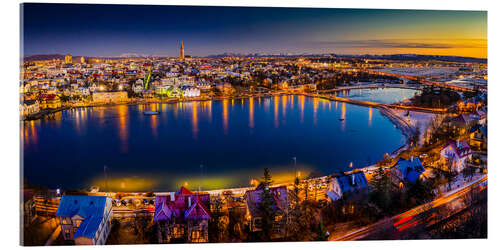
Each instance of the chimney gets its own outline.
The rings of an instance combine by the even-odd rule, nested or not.
[[[459,149],[460,145],[460,142],[458,138],[456,141],[457,148],[458,147]]]
[[[188,196],[188,207],[191,207],[191,196]]]
[[[355,177],[353,173],[351,176],[351,185],[354,186],[356,185],[355,181]]]
[[[175,201],[175,193],[174,192],[170,192],[170,199],[171,201]]]

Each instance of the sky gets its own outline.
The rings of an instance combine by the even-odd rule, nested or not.
[[[71,54],[77,56],[97,56],[110,57],[133,53],[140,54],[166,56],[178,56],[180,44],[183,40],[186,55],[203,56],[225,53],[290,53],[295,54],[310,53],[363,54],[424,54],[462,56],[487,58],[487,11],[397,10],[302,8],[213,7],[195,6],[112,5],[54,4],[29,3],[21,5],[21,51],[25,56],[37,54]]]

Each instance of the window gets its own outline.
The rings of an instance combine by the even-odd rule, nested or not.
[[[83,220],[76,220],[76,227],[79,227],[82,221]]]
[[[63,218],[65,219],[62,219],[62,224],[66,225],[71,224],[71,220],[67,218]]]
[[[192,231],[192,235],[191,236],[192,240],[196,240],[200,238],[200,231]]]
[[[282,220],[282,216],[280,214],[279,216],[275,216],[275,221],[278,222]]]

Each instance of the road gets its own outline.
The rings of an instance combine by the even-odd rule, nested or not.
[[[390,218],[383,219],[375,223],[357,230],[349,232],[340,237],[328,239],[332,241],[349,241],[367,239],[400,239],[406,234],[410,233],[414,229],[430,226],[455,214],[465,209],[468,205],[461,202],[462,198],[467,194],[473,191],[483,191],[487,186],[487,176],[483,176],[459,188],[449,192],[441,197],[430,202],[419,206]],[[448,211],[444,216],[438,215],[439,209]]]

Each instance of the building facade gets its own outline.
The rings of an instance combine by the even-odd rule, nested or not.
[[[113,216],[112,205],[112,200],[110,197],[102,196],[67,195],[63,195],[60,202],[56,215],[58,217],[61,228],[61,232],[63,236],[64,240],[73,241],[77,245],[104,245],[111,229],[111,221]]]
[[[110,91],[108,92],[96,92],[92,93],[92,98],[94,102],[99,103],[110,103],[123,102],[128,100],[128,93],[125,91]]]
[[[40,112],[40,106],[38,100],[24,100],[24,101],[20,103],[20,115],[22,116],[26,116],[34,114]]]
[[[177,192],[164,195],[156,195],[155,202],[155,213],[153,221],[158,225],[158,239],[160,243],[179,242],[184,242],[197,243],[208,242],[208,222],[211,217],[209,208],[210,206],[210,198],[209,194],[205,194],[193,193],[182,186]]]
[[[443,147],[441,151],[441,158],[440,160],[442,164],[449,165],[449,171],[456,172],[461,172],[465,168],[467,163],[471,160],[472,156],[472,150],[468,144],[464,141],[457,140],[455,141],[449,140]]]
[[[287,186],[279,186],[270,188],[270,193],[272,194],[274,202],[272,207],[276,214],[273,227],[273,232],[270,238],[280,238],[284,237],[285,231],[285,216],[288,211],[288,203]],[[261,213],[259,209],[261,202],[261,198],[263,191],[263,185],[259,185],[255,190],[250,190],[245,193],[246,200],[247,206],[247,219],[250,223],[250,231],[254,232],[261,231],[262,222],[262,218]]]
[[[365,172],[359,171],[361,172],[357,172],[347,175],[341,175],[333,179],[330,184],[329,190],[326,195],[333,201],[339,200],[344,196],[352,196],[363,193],[368,190],[368,182],[364,173]]]
[[[68,54],[67,55],[66,53],[65,58],[64,60],[66,64],[72,64],[72,55]]]
[[[59,108],[62,106],[60,98],[55,94],[45,94],[40,96],[40,108],[43,109],[54,109]]]

